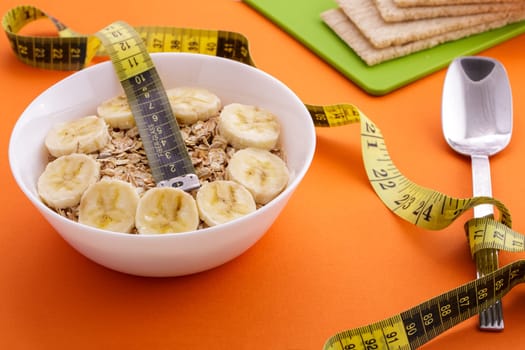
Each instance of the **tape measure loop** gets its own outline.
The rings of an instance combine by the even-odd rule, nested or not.
[[[47,14],[34,6],[18,6],[7,12],[2,21],[3,28],[7,36],[16,57],[23,62],[32,66],[44,69],[67,70],[79,70],[85,67],[92,59],[101,43],[94,37],[79,34],[71,30],[57,19]],[[27,24],[43,18],[49,19],[54,25],[57,30],[58,37],[40,37],[29,35],[22,35],[18,34]]]
[[[484,249],[493,249],[502,250],[510,252],[521,252],[525,251],[525,235],[524,235],[513,230],[502,222],[496,220],[491,216],[487,216],[482,218],[474,218],[469,220],[465,223],[465,227],[472,255]]]
[[[13,8],[8,11],[4,16],[2,22],[3,28],[5,32],[13,34],[17,33],[24,27],[28,24],[36,20],[43,18],[48,18],[47,14],[41,10],[33,6],[24,5],[20,5]],[[59,23],[57,20],[53,20],[54,24]]]
[[[62,70],[80,70],[90,64],[95,56],[106,56],[110,55],[100,43],[96,35],[85,35],[75,32],[57,19],[34,6],[23,5],[12,8],[3,16],[2,25],[15,54],[23,62],[32,66],[45,69]],[[246,37],[239,33],[227,31],[207,30],[194,29],[190,28],[141,26],[134,28],[144,43],[147,52],[185,52],[218,56],[255,66],[249,50],[249,43]],[[19,31],[28,24],[42,18],[49,19],[58,30],[58,37],[43,37],[20,35]]]

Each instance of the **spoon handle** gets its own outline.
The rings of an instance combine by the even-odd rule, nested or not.
[[[473,196],[485,196],[492,197],[491,182],[491,174],[490,170],[489,157],[482,155],[471,155],[472,172]],[[503,331],[504,325],[501,300],[497,300],[494,304],[490,305],[487,309],[481,311],[479,315],[479,326],[481,330],[492,331]],[[498,268],[498,250],[486,249],[475,254],[475,259],[478,279]],[[493,214],[494,210],[492,205],[485,204],[474,207],[474,217],[481,217]]]
[[[491,175],[490,168],[489,157],[485,155],[472,155],[471,158],[472,173],[473,193],[474,196],[483,196],[492,197],[491,180]],[[485,204],[474,207],[474,217],[482,217],[488,215],[493,214],[494,211],[492,205],[488,204]]]

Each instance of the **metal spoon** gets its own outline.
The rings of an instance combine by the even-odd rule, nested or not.
[[[454,60],[449,66],[445,79],[442,98],[442,125],[444,136],[447,142],[455,151],[471,157],[472,167],[473,196],[492,196],[489,157],[505,148],[510,141],[512,130],[512,97],[510,85],[506,71],[502,64],[494,59],[482,57],[461,57]],[[480,313],[479,326],[481,330],[502,330],[504,327],[501,302],[496,303]],[[475,255],[478,277],[495,270],[498,266],[498,257],[497,250],[483,250]],[[493,207],[489,205],[481,205],[474,208],[474,217],[480,217],[493,214]]]

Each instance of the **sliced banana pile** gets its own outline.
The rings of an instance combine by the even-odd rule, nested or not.
[[[280,124],[276,116],[268,111],[253,105],[245,105],[237,103],[233,103],[224,107],[220,114],[219,125],[219,131],[228,141],[231,145],[237,149],[241,149],[249,147],[262,148],[260,149],[271,150],[276,147],[279,138],[280,130]]]
[[[178,87],[166,91],[175,117],[180,124],[189,125],[217,117],[216,133],[225,139],[233,150],[224,170],[224,177],[211,182],[202,181],[202,186],[191,194],[176,188],[153,188],[146,191],[138,189],[128,182],[101,175],[98,153],[112,140],[108,129],[128,130],[135,126],[135,121],[125,95],[116,96],[101,103],[97,108],[97,114],[58,124],[52,127],[45,139],[45,145],[50,155],[56,159],[48,163],[37,183],[38,192],[45,204],[58,211],[68,208],[76,208],[78,222],[105,230],[125,233],[156,234],[184,232],[196,230],[202,227],[219,225],[252,213],[259,207],[268,203],[286,188],[289,180],[287,165],[279,155],[279,148],[280,126],[278,118],[271,112],[255,106],[234,103],[223,106],[218,96],[206,89],[190,87]]]
[[[79,216],[78,220],[80,223],[110,231],[127,233],[131,232],[135,225],[135,216],[139,200],[139,196],[136,189],[129,183],[121,180],[109,179],[103,179],[87,187],[86,191],[82,195],[79,208]]]
[[[281,158],[266,150],[255,148],[246,148],[236,152],[230,160],[226,170],[226,177],[242,185],[249,190],[256,202],[260,204],[266,204],[275,197],[286,187],[289,177],[287,166]]]
[[[84,154],[73,153],[68,155],[62,156],[47,164],[44,171],[40,176],[37,183],[37,190],[43,201],[50,207],[56,209],[61,209],[78,205],[82,195],[88,187],[98,181],[100,176],[100,167],[98,162],[93,158]]]
[[[217,180],[219,181],[210,182],[203,184],[196,194],[196,200],[200,217],[208,226],[213,226],[221,224],[246,215],[256,210],[256,203],[251,193],[243,186],[237,182],[224,180]]]
[[[183,232],[196,230],[199,224],[199,215],[195,199],[188,193],[180,189],[168,187],[158,187],[149,190],[143,195],[138,205],[135,219],[138,232],[145,234],[158,234]]]
[[[99,117],[103,118],[108,125],[113,128],[118,128],[124,130],[130,129],[135,126],[135,120],[130,107],[126,95],[118,95],[107,100],[101,103],[97,108],[97,113]]]
[[[179,123],[189,125],[199,121],[204,121],[218,114],[222,106],[221,101],[218,96],[207,90],[202,88],[186,87],[176,87],[166,91],[173,113],[178,122]]]
[[[54,125],[45,138],[45,145],[47,149],[52,156],[57,157],[73,153],[83,153],[88,154],[97,151],[104,147],[109,140],[109,135],[106,123],[103,119],[95,115],[91,115],[75,120]]]

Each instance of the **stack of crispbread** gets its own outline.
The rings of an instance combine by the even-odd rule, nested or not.
[[[525,20],[525,0],[337,0],[338,8],[325,11],[321,15],[322,20],[361,57],[365,63],[371,66],[385,61],[403,56],[447,42],[501,27],[514,22]]]

